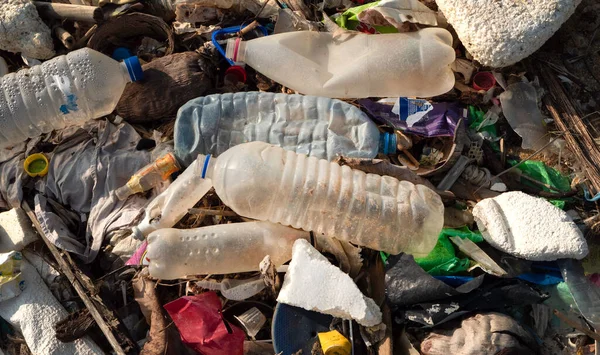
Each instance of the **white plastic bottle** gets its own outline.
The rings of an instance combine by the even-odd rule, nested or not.
[[[455,59],[455,53],[452,47],[452,36],[447,30],[439,28],[426,28],[416,32],[385,34],[344,34],[336,37],[332,33],[308,31],[289,32],[243,41],[236,39],[229,39],[227,45],[227,56],[237,63],[245,63],[276,82],[304,94],[337,98],[388,97],[428,97],[442,94],[453,88],[455,80],[450,66]]]
[[[405,252],[424,257],[434,248],[443,225],[443,205],[440,197],[432,190],[422,185],[416,185],[387,176],[369,174],[330,162],[299,154],[262,142],[251,142],[232,147],[217,158],[199,155],[198,166],[204,166],[201,175],[211,180],[216,192],[223,202],[238,214],[250,218],[278,223],[307,231],[312,231],[374,249],[394,254]]]
[[[234,145],[252,141],[261,141],[277,145],[289,150],[323,159],[332,160],[339,156],[359,158],[374,158],[380,150],[386,154],[394,154],[396,149],[395,136],[386,132],[380,133],[375,123],[360,109],[343,101],[322,97],[262,92],[240,92],[231,94],[217,94],[193,99],[179,109],[174,129],[175,151],[177,156],[186,167],[200,154],[210,154],[216,157]]]
[[[0,78],[2,94],[0,98],[0,148],[8,147],[25,140],[53,130],[84,123],[88,120],[104,116],[112,112],[116,106],[127,83],[141,79],[143,75],[142,69],[137,57],[131,57],[120,63],[92,49],[85,48],[52,59],[32,68],[8,74]]]
[[[279,266],[291,259],[292,246],[295,240],[301,238],[309,239],[309,233],[269,222],[247,222],[209,226],[191,229],[179,229],[167,228],[158,230],[148,235],[148,245],[146,257],[150,260],[149,269],[150,275],[156,278],[165,280],[181,278],[192,275],[207,274],[224,274],[255,271],[259,270],[259,264],[266,255],[270,255],[272,263]]]

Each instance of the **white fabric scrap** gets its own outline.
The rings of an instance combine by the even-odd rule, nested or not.
[[[484,238],[489,244],[502,251],[528,260],[541,261],[551,261],[563,258],[583,259],[588,253],[588,246],[582,233],[568,214],[542,198],[534,197],[519,191],[515,191],[502,194],[496,197],[482,200],[474,208],[473,215]]]

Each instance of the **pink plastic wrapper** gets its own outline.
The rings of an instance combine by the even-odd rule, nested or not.
[[[243,330],[233,325],[229,324],[230,333],[221,316],[222,307],[220,299],[215,292],[208,292],[193,296],[184,296],[163,306],[169,314],[179,330],[183,342],[192,349],[205,355],[243,355],[243,345],[245,338],[245,334]]]

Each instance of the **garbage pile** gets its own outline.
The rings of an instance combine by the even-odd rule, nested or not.
[[[571,0],[526,2],[446,0],[243,0],[61,0],[50,1],[8,0],[0,5],[0,183],[0,354],[327,354],[591,354],[599,352],[600,300],[598,252],[600,181],[598,123],[600,39],[596,37],[600,24],[597,0]]]

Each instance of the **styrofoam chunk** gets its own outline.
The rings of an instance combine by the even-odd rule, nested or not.
[[[26,214],[22,209],[13,209],[6,212],[0,213],[0,253],[6,253],[12,251],[20,251],[28,244],[38,239],[37,233],[34,230],[30,220]]]
[[[345,319],[352,319],[365,326],[373,326],[381,323],[382,314],[376,303],[370,298],[363,295],[354,282],[349,276],[333,265],[304,239],[299,239],[293,244],[292,259],[282,288],[277,299],[278,302],[295,306]]]
[[[568,214],[541,198],[534,197],[518,191],[514,191],[501,194],[497,197],[481,200],[474,208],[473,215],[482,234],[486,241],[499,250],[525,259],[539,261],[550,261],[562,258],[569,258],[582,259],[588,254],[588,247],[584,236]]]
[[[561,26],[574,12],[581,0],[545,0],[525,1],[503,0],[436,0],[439,8],[453,27],[461,41],[474,58],[485,66],[502,67],[513,64],[529,56],[542,46]]]

